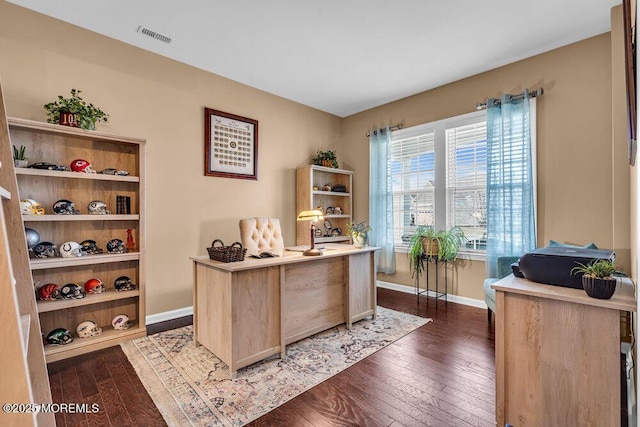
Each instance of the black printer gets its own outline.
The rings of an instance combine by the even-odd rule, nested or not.
[[[521,274],[527,279],[535,282],[573,288],[582,289],[582,273],[571,274],[571,270],[575,267],[579,267],[579,263],[586,265],[592,262],[603,259],[615,262],[615,253],[609,250],[592,249],[565,247],[545,247],[534,250],[523,255],[518,262],[518,267]]]

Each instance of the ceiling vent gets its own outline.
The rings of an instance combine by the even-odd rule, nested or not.
[[[144,27],[141,26],[140,25],[136,31],[147,36],[163,42],[168,44],[171,43],[172,39],[170,37],[163,35]]]

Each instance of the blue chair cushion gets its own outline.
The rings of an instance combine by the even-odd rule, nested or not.
[[[485,301],[488,307],[491,311],[495,312],[495,305],[496,291],[490,287],[500,279],[495,278],[489,278],[484,280],[483,288],[485,295]]]
[[[559,242],[553,240],[549,240],[548,248],[549,247],[558,247],[575,248],[594,249],[598,249],[598,247],[594,244],[596,243],[591,242],[583,246],[567,244]]]
[[[483,288],[485,295],[485,301],[488,307],[491,311],[495,312],[495,297],[496,291],[490,287],[492,284],[512,273],[511,264],[518,261],[519,257],[517,256],[505,256],[497,258],[497,273],[499,276],[499,278],[486,278],[483,284]]]

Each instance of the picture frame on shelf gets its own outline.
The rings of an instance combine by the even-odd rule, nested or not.
[[[204,175],[208,176],[241,179],[257,180],[258,154],[258,121],[253,119],[236,115],[205,107],[205,137],[204,141],[205,161]]]

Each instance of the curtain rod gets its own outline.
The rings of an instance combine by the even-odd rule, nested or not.
[[[390,126],[389,127],[390,131],[402,129],[404,125],[402,124],[404,123],[398,123],[398,124]],[[366,136],[369,137],[370,137],[371,132],[367,131]],[[372,134],[377,135],[378,130],[374,130]],[[384,129],[380,129],[381,132],[385,132],[386,128],[382,128]]]
[[[542,87],[540,89],[536,90],[529,91],[529,96],[532,97],[542,96],[544,93],[544,91]],[[487,108],[486,101],[485,102],[479,103],[476,104],[476,110],[480,110],[485,109]],[[516,100],[525,98],[524,97],[524,92],[517,95],[512,95],[512,99]],[[501,101],[495,99],[494,104],[495,105]]]

